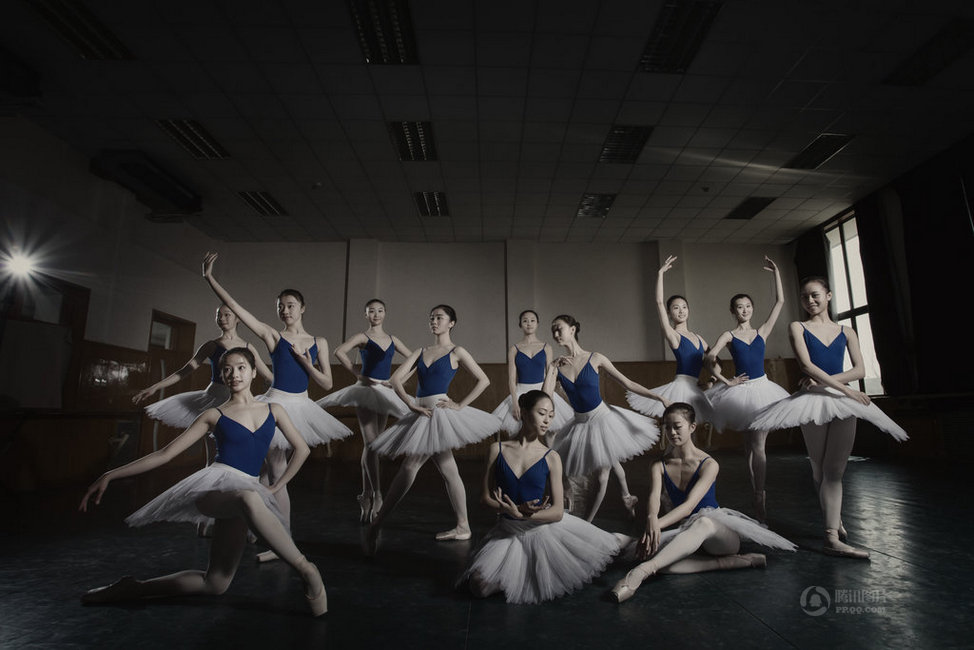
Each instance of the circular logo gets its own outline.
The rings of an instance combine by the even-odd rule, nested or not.
[[[828,609],[830,605],[830,598],[827,590],[819,586],[809,586],[801,593],[800,600],[800,605],[804,612],[808,615],[816,617],[825,613]]]

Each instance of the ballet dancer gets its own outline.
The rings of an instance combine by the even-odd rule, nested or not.
[[[663,419],[663,432],[670,446],[666,456],[652,465],[648,515],[645,531],[636,548],[637,559],[649,558],[632,569],[611,591],[620,604],[631,597],[646,578],[657,573],[698,573],[706,571],[766,566],[766,557],[761,554],[738,554],[741,540],[749,540],[771,548],[794,551],[796,545],[739,512],[718,506],[715,494],[715,483],[719,470],[718,464],[693,444],[691,436],[696,426],[694,408],[687,403],[674,403],[665,408]],[[664,488],[673,508],[660,516],[661,497]],[[679,523],[679,529],[662,530]]]
[[[464,348],[454,345],[450,334],[457,321],[456,311],[448,305],[438,305],[430,311],[429,326],[434,339],[433,345],[415,350],[390,378],[391,385],[412,412],[391,426],[372,443],[372,448],[381,455],[392,458],[405,456],[381,506],[363,535],[363,549],[367,556],[374,555],[382,525],[411,487],[420,468],[431,457],[445,482],[447,493],[456,518],[456,525],[453,529],[435,534],[436,541],[469,540],[471,535],[467,514],[465,491],[452,450],[477,442],[499,431],[499,421],[490,414],[469,406],[490,384],[486,374]],[[476,386],[459,402],[455,402],[446,394],[454,376],[461,365],[476,379]],[[416,400],[410,399],[402,384],[414,369],[418,378]]]
[[[825,542],[822,551],[829,555],[868,560],[869,552],[846,544],[842,540],[847,538],[841,515],[843,491],[842,480],[855,438],[856,418],[865,419],[900,442],[908,438],[906,432],[875,405],[866,394],[846,385],[864,377],[865,370],[856,330],[835,323],[828,312],[832,295],[827,281],[820,277],[809,277],[801,282],[800,300],[807,317],[804,322],[794,321],[789,326],[790,341],[804,377],[798,392],[759,411],[754,417],[750,428],[757,431],[772,430],[800,426],[810,461],[813,478],[825,520]],[[844,371],[844,358],[847,351],[852,368]]]
[[[522,424],[514,439],[491,446],[483,482],[482,503],[498,514],[496,526],[486,535],[459,582],[468,581],[471,592],[479,598],[503,591],[508,603],[536,603],[556,598],[576,590],[602,572],[622,545],[630,541],[628,537],[606,532],[585,521],[563,512],[562,465],[559,455],[541,442],[555,416],[555,406],[549,395],[533,388],[518,397]]]
[[[191,359],[177,371],[135,394],[132,399],[133,404],[138,405],[160,390],[170,387],[189,376],[207,360],[211,368],[211,381],[204,390],[181,393],[165,398],[146,407],[146,415],[169,426],[185,429],[204,411],[226,401],[230,396],[230,392],[223,383],[218,366],[219,359],[226,350],[238,347],[246,347],[254,353],[259,375],[268,382],[272,381],[272,374],[252,345],[237,334],[237,317],[227,305],[221,305],[216,311],[215,321],[221,332],[220,336],[201,345]],[[206,447],[206,463],[209,464],[209,448]]]
[[[659,320],[666,339],[677,361],[676,376],[672,382],[652,389],[654,393],[671,402],[685,402],[693,405],[700,421],[712,423],[713,415],[712,406],[698,383],[708,345],[703,337],[690,331],[688,327],[689,307],[687,300],[681,295],[672,295],[664,302],[664,275],[678,259],[670,255],[658,271],[655,295]],[[657,417],[662,415],[664,405],[659,401],[629,392],[626,399],[632,408],[646,415]]]
[[[510,436],[516,436],[521,428],[521,420],[518,397],[528,391],[540,389],[543,384],[549,360],[553,358],[551,346],[535,336],[540,319],[534,310],[529,309],[521,312],[518,319],[519,326],[524,335],[520,341],[509,349],[507,360],[509,394],[505,399],[492,413],[502,421],[502,429]],[[555,411],[545,439],[547,444],[551,445],[557,432],[572,420],[572,409],[556,392],[552,397],[555,407]]]
[[[304,297],[295,289],[284,289],[277,298],[278,315],[284,326],[280,331],[261,321],[240,305],[213,276],[213,270],[218,254],[207,252],[203,264],[203,275],[218,298],[231,308],[238,318],[264,342],[271,356],[273,368],[273,384],[264,395],[258,396],[257,400],[277,403],[283,406],[308,445],[315,446],[352,435],[352,431],[308,398],[307,390],[311,379],[327,392],[333,384],[330,365],[324,361],[328,356],[328,342],[322,337],[315,337],[305,331],[301,320],[305,310]],[[262,479],[272,486],[283,473],[287,464],[286,455],[291,446],[279,430],[272,441],[262,472]],[[286,522],[290,526],[290,502],[286,487],[274,492]],[[272,553],[263,553],[258,556],[261,561],[276,559]]]
[[[206,410],[180,435],[165,447],[119,468],[108,471],[89,487],[79,506],[81,512],[87,511],[89,499],[97,506],[112,480],[139,475],[167,463],[212,430],[217,442],[217,455],[213,463],[177,483],[127,518],[129,526],[139,526],[158,521],[188,521],[200,524],[215,519],[208,566],[205,571],[189,570],[146,580],[125,577],[108,586],[92,589],[82,596],[82,602],[89,604],[169,596],[223,594],[229,586],[239,565],[247,539],[248,530],[253,530],[286,562],[300,574],[305,583],[307,598],[313,614],[319,616],[327,611],[327,595],[318,569],[300,553],[290,536],[274,495],[294,477],[311,451],[281,406],[259,402],[251,392],[251,384],[256,374],[256,357],[248,348],[238,347],[224,352],[219,363],[222,379],[232,394],[222,406]],[[276,428],[280,430],[294,450],[290,461],[273,486],[267,488],[259,482],[258,474]]]
[[[631,517],[635,517],[635,508],[638,498],[630,493],[622,462],[643,453],[654,445],[659,436],[659,429],[652,419],[623,408],[606,405],[601,396],[599,381],[601,370],[627,389],[651,399],[661,399],[658,395],[626,377],[601,353],[583,351],[577,339],[582,325],[570,315],[559,315],[552,322],[551,329],[555,342],[564,348],[565,354],[549,363],[543,390],[551,395],[557,382],[565,393],[574,411],[574,419],[557,435],[553,448],[561,455],[567,477],[579,477],[597,471],[597,491],[585,518],[591,523],[604,500],[610,469],[620,483],[623,504]]]
[[[752,488],[755,509],[758,521],[764,522],[766,518],[766,503],[765,482],[767,461],[765,448],[768,431],[748,430],[755,412],[788,396],[788,391],[769,380],[764,370],[764,361],[766,342],[774,327],[784,303],[781,279],[778,266],[766,256],[764,270],[773,272],[775,283],[775,301],[768,317],[762,325],[755,330],[751,324],[754,308],[752,298],[746,294],[737,294],[730,299],[730,311],[737,321],[737,327],[733,330],[722,333],[705,357],[706,366],[719,383],[707,392],[714,409],[714,425],[720,431],[730,430],[744,432],[747,468]],[[735,377],[728,379],[722,375],[717,356],[727,346],[735,365]]]
[[[316,403],[323,408],[338,406],[354,406],[363,439],[361,462],[363,489],[357,499],[360,506],[360,521],[367,524],[382,505],[379,455],[369,446],[385,428],[388,416],[400,418],[409,413],[409,409],[390,386],[392,360],[397,353],[407,357],[413,353],[399,338],[384,332],[383,325],[386,315],[386,304],[376,297],[365,304],[365,317],[370,327],[363,333],[356,334],[336,348],[334,355],[343,366],[357,378],[356,383],[326,396]],[[355,348],[359,349],[362,369],[356,370],[349,354]]]

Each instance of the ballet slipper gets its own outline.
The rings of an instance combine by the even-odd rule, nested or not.
[[[95,604],[112,602],[132,599],[137,597],[137,591],[140,583],[133,576],[126,576],[109,585],[91,589],[81,596],[81,602],[84,604]]]
[[[826,529],[826,540],[822,550],[825,555],[855,559],[869,560],[870,555],[868,551],[854,547],[844,543],[839,540],[838,531],[835,529]]]
[[[309,566],[310,580],[306,579],[310,592],[305,594],[312,612],[313,616],[318,617],[324,614],[328,611],[327,598],[327,593],[321,577],[316,565],[305,560]]]
[[[765,555],[760,553],[747,553],[737,555],[747,561],[752,568],[765,568],[767,565],[767,559]]]
[[[642,583],[652,573],[649,569],[645,569],[640,566],[638,566],[627,573],[627,575],[615,585],[611,592],[617,603],[622,603],[631,598]]]
[[[766,492],[762,490],[754,492],[754,503],[756,518],[760,523],[766,523]]]
[[[465,541],[471,539],[472,534],[469,528],[463,528],[458,526],[453,529],[437,533],[435,536],[436,541]]]
[[[369,523],[372,519],[373,507],[373,498],[363,493],[356,497],[360,507],[360,523],[365,524]]]
[[[632,494],[628,494],[622,496],[623,503],[625,508],[628,512],[630,519],[635,519],[636,515],[635,506],[638,501],[638,497]]]
[[[279,560],[279,556],[272,550],[268,550],[257,554],[256,558],[258,563],[264,563]]]
[[[747,554],[739,554],[717,557],[716,562],[718,569],[723,570],[751,568],[764,568],[767,564],[766,556],[758,553],[749,553]]]

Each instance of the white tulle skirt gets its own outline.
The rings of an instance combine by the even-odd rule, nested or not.
[[[390,387],[377,383],[367,383],[360,382],[334,392],[317,401],[316,404],[322,408],[327,408],[340,406],[364,408],[375,413],[401,418],[409,413],[409,408]]]
[[[196,500],[212,492],[234,492],[246,490],[257,491],[264,503],[287,529],[287,524],[274,496],[260,483],[258,478],[230,466],[219,463],[214,463],[194,473],[174,485],[125,519],[129,526],[136,527],[156,522],[166,521],[175,522],[207,523],[213,520],[202,514],[196,507]]]
[[[542,523],[499,517],[496,525],[486,536],[472,556],[468,567],[459,580],[459,584],[475,576],[483,583],[503,591],[508,603],[531,604],[550,600],[567,594],[579,588],[601,573],[620,549],[620,538],[566,512],[561,521]]]
[[[382,456],[393,458],[403,455],[415,455],[426,456],[479,442],[500,430],[500,422],[496,417],[484,411],[468,406],[461,409],[441,408],[436,406],[437,402],[448,397],[444,394],[416,398],[419,405],[432,409],[432,415],[428,417],[412,412],[388,428],[371,443],[371,448]]]
[[[713,424],[717,430],[747,431],[756,413],[766,407],[789,396],[788,392],[765,376],[732,386],[720,383],[705,393],[713,406],[714,417]]]
[[[749,427],[752,430],[774,430],[798,426],[809,423],[824,424],[833,420],[853,417],[867,421],[888,434],[898,441],[908,440],[907,433],[872,402],[867,407],[829,387],[815,387],[810,389],[799,391],[780,401],[770,405],[755,414]]]
[[[580,476],[622,462],[645,452],[655,444],[659,437],[659,428],[652,419],[623,408],[608,405],[604,402],[588,413],[576,413],[572,422],[557,435],[552,446],[561,456],[566,476]]]
[[[501,430],[505,431],[511,438],[520,432],[521,422],[514,418],[512,411],[513,398],[509,395],[491,414],[501,420]],[[552,397],[555,411],[554,417],[549,426],[548,432],[557,433],[573,420],[574,414],[572,407],[556,392]],[[527,384],[517,383],[516,390],[518,397],[531,390],[541,390],[543,383]]]
[[[682,402],[687,403],[694,407],[697,423],[713,422],[714,413],[712,405],[704,392],[698,385],[698,378],[686,375],[676,375],[673,382],[653,388],[652,392],[672,402]],[[661,402],[656,400],[627,391],[626,397],[629,404],[634,410],[652,417],[661,417],[665,408]]]
[[[352,430],[324,410],[308,397],[307,392],[293,393],[271,388],[265,394],[255,397],[259,401],[279,404],[285,409],[292,423],[300,434],[311,447],[347,437],[353,434]],[[292,447],[278,427],[269,447],[288,450]]]
[[[231,392],[224,384],[211,383],[203,390],[177,394],[161,400],[150,405],[145,408],[146,415],[152,419],[158,420],[169,426],[184,429],[190,426],[198,416],[208,409],[216,407],[227,401],[231,397]]]
[[[670,529],[662,532],[660,541],[661,547],[670,541],[703,516],[722,524],[734,531],[744,541],[750,541],[769,548],[792,551],[796,549],[797,545],[770,530],[765,526],[744,514],[732,509],[719,508],[703,508],[685,519],[678,528]]]

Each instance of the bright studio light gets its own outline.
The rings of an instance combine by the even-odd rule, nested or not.
[[[35,261],[29,256],[18,252],[11,255],[8,260],[6,265],[9,273],[17,277],[26,278],[30,277],[37,268]]]

